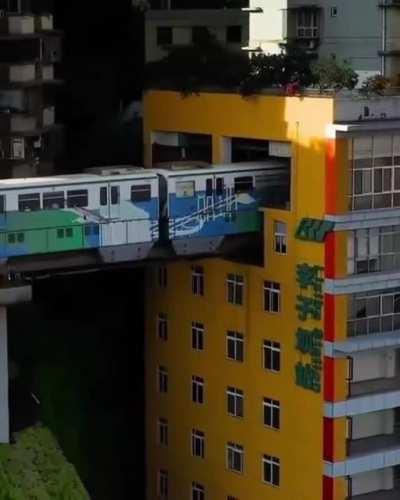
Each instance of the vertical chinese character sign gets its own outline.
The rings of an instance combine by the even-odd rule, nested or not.
[[[321,388],[322,356],[322,349],[323,333],[321,329],[315,326],[315,322],[320,323],[322,319],[323,293],[322,290],[324,268],[316,265],[311,265],[306,263],[302,263],[297,265],[296,271],[299,288],[296,307],[298,318],[302,323],[296,331],[296,348],[301,354],[301,360],[297,363],[295,368],[296,384],[306,389],[316,392],[320,392]],[[309,328],[307,322],[313,320],[313,327]]]

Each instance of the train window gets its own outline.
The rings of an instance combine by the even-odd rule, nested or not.
[[[150,183],[145,185],[135,185],[131,186],[131,201],[134,202],[138,202],[149,201],[151,198],[151,187]]]
[[[67,228],[66,231],[66,237],[69,238],[73,237],[73,228]]]
[[[86,190],[69,190],[71,191],[67,191],[67,207],[71,208],[76,207],[87,207],[88,205],[88,191]]]
[[[61,229],[57,229],[57,238],[64,238],[64,229],[60,228]]]
[[[111,204],[114,205],[118,204],[120,199],[120,195],[119,186],[111,186]]]
[[[179,198],[194,197],[195,189],[195,185],[194,181],[179,181],[181,182],[176,182],[176,197]]]
[[[23,243],[25,239],[25,237],[24,233],[17,233],[17,239],[18,243]]]
[[[40,210],[40,193],[28,193],[30,194],[26,194],[20,195],[18,197],[18,203],[19,211],[29,211]]]
[[[8,233],[8,243],[13,244],[14,244],[16,240],[15,235],[14,233],[10,233],[9,235]]]
[[[89,236],[91,233],[91,226],[89,225],[85,225],[84,230],[84,232],[85,236]]]
[[[100,187],[100,204],[101,206],[105,206],[108,204],[108,200],[107,187]]]
[[[209,178],[210,179],[206,179],[206,196],[212,196],[213,192],[213,179]]]
[[[43,208],[46,209],[59,209],[64,208],[65,205],[64,192],[62,191],[59,192],[43,193]]]
[[[5,211],[5,195],[0,195],[0,213],[4,213]]]
[[[236,177],[234,180],[234,189],[235,193],[242,193],[247,192],[253,190],[253,177],[249,176],[245,176],[241,177]]]
[[[221,177],[220,177],[216,179],[216,192],[217,196],[221,196],[223,195],[224,185],[224,179]]]

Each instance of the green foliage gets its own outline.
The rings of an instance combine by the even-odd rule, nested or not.
[[[321,60],[311,65],[311,70],[315,83],[319,88],[321,92],[325,90],[333,90],[338,91],[345,88],[352,90],[356,86],[358,79],[357,73],[348,65],[346,61],[338,61],[334,59],[321,59]]]
[[[73,466],[66,461],[54,437],[48,429],[39,426],[26,429],[16,435],[16,443],[11,445],[0,445],[0,500],[89,500],[89,496],[85,490]]]
[[[300,86],[306,86],[311,84],[313,80],[310,68],[310,58],[302,51],[291,49],[285,54],[269,55],[262,53],[254,55],[250,58],[245,52],[233,51],[222,45],[206,31],[194,45],[173,47],[162,61],[146,64],[146,87],[165,87],[178,90],[187,95],[198,92],[205,87],[217,87],[227,90],[238,91],[245,96],[251,95],[264,88],[284,88],[295,81]]]
[[[390,86],[390,80],[378,74],[370,77],[365,80],[362,85],[360,89],[360,93],[366,96],[380,95],[384,95],[385,90]]]

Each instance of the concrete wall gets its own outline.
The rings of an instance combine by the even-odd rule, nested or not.
[[[353,495],[357,495],[364,494],[375,491],[382,490],[392,489],[394,485],[393,478],[393,468],[387,468],[374,471],[363,473],[357,474],[352,477],[352,489]]]
[[[353,357],[354,362],[353,365],[353,382],[359,382],[369,380],[394,377],[396,370],[396,358],[395,353],[392,349],[387,351],[372,351],[358,354]]]
[[[394,430],[394,412],[391,408],[390,410],[375,412],[354,416],[352,420],[352,439],[359,439],[386,434],[392,434]]]
[[[166,56],[167,52],[163,47],[157,45],[157,27],[173,27],[173,45],[190,45],[192,38],[192,26],[202,26],[207,27],[212,34],[223,44],[227,44],[230,48],[239,50],[248,43],[249,33],[249,14],[238,9],[224,9],[206,10],[151,10],[146,13],[145,27],[146,35],[145,60],[148,62],[156,61]],[[242,25],[242,44],[228,44],[226,38],[226,27],[236,25]]]

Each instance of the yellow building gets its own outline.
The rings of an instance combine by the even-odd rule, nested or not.
[[[351,97],[288,97],[263,94],[247,100],[235,94],[205,92],[185,98],[172,91],[148,91],[144,100],[146,165],[169,155],[208,154],[213,163],[232,162],[243,153],[243,144],[249,145],[248,155],[265,145],[265,154],[287,157],[291,168],[291,201],[285,209],[272,207],[262,209],[264,221],[264,257],[262,266],[218,258],[175,260],[153,270],[147,278],[146,347],[146,427],[147,499],[234,500],[278,499],[293,500],[395,499],[400,495],[400,440],[398,431],[400,420],[400,224],[400,109],[397,97],[367,100]]]

